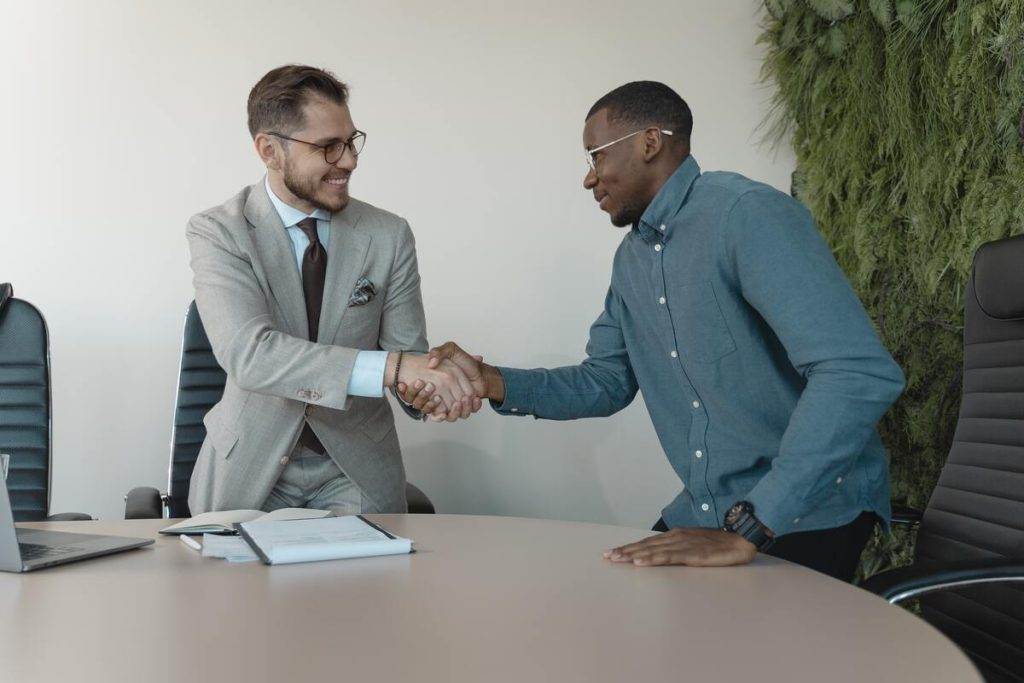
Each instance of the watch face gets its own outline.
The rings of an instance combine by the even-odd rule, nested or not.
[[[735,524],[744,510],[744,507],[742,503],[737,503],[728,510],[725,517],[725,523],[729,525]]]

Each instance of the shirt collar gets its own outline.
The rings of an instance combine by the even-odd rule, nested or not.
[[[280,217],[285,228],[294,227],[302,220],[309,217],[328,222],[331,220],[331,214],[325,210],[320,208],[315,209],[311,214],[307,214],[287,204],[277,197],[271,188],[269,181],[269,176],[265,180],[265,186],[270,200]]]
[[[670,220],[685,203],[692,185],[701,172],[698,164],[692,155],[688,155],[676,170],[659,190],[634,227],[646,242],[660,241],[668,236],[671,230]]]

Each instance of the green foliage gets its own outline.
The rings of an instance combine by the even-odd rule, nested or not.
[[[893,498],[919,508],[926,504],[950,447],[959,403],[962,350],[963,293],[975,249],[984,242],[1018,233],[1024,228],[1024,155],[1022,151],[1024,88],[1024,0],[767,0],[761,43],[768,48],[762,74],[775,93],[766,133],[775,144],[790,139],[798,158],[793,191],[809,208],[908,380],[906,392],[879,425],[892,457]],[[905,537],[874,538],[861,568],[867,574],[909,560]]]

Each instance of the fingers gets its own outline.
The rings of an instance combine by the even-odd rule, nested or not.
[[[637,542],[632,543],[605,551],[604,556],[611,559],[615,556],[629,556],[636,552],[644,551],[659,546],[678,542],[677,535],[671,532],[666,532],[649,537]]]
[[[397,383],[396,388],[400,398],[406,403],[412,405],[416,400],[419,394],[424,389],[424,381],[417,379],[411,386],[403,382]]]
[[[634,565],[647,566],[682,565],[697,566],[701,566],[698,556],[690,552],[677,550],[651,550],[634,556],[632,561]]]
[[[416,394],[411,402],[412,407],[417,410],[424,410],[434,399],[435,386],[429,382],[423,383],[422,380],[417,380],[418,383],[423,385],[421,390]]]
[[[756,548],[743,538],[722,530],[695,528],[679,528],[605,552],[605,557],[614,562],[631,563],[638,566],[652,566],[672,564],[695,566],[726,566],[749,563],[756,555]]]
[[[428,367],[434,369],[439,365],[441,360],[446,359],[451,359],[458,349],[458,346],[453,342],[449,341],[442,345],[431,349],[428,353]]]

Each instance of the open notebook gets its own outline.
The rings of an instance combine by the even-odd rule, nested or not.
[[[285,521],[294,520],[317,519],[328,517],[332,515],[332,511],[300,508],[283,508],[267,513],[255,510],[242,510],[218,511],[203,513],[177,523],[160,530],[161,534],[201,534],[205,533],[226,534],[236,534],[235,524],[257,520],[264,521]]]
[[[265,564],[278,564],[405,554],[412,552],[412,543],[410,539],[397,537],[359,515],[284,522],[270,522],[259,520],[236,524],[240,534]]]

